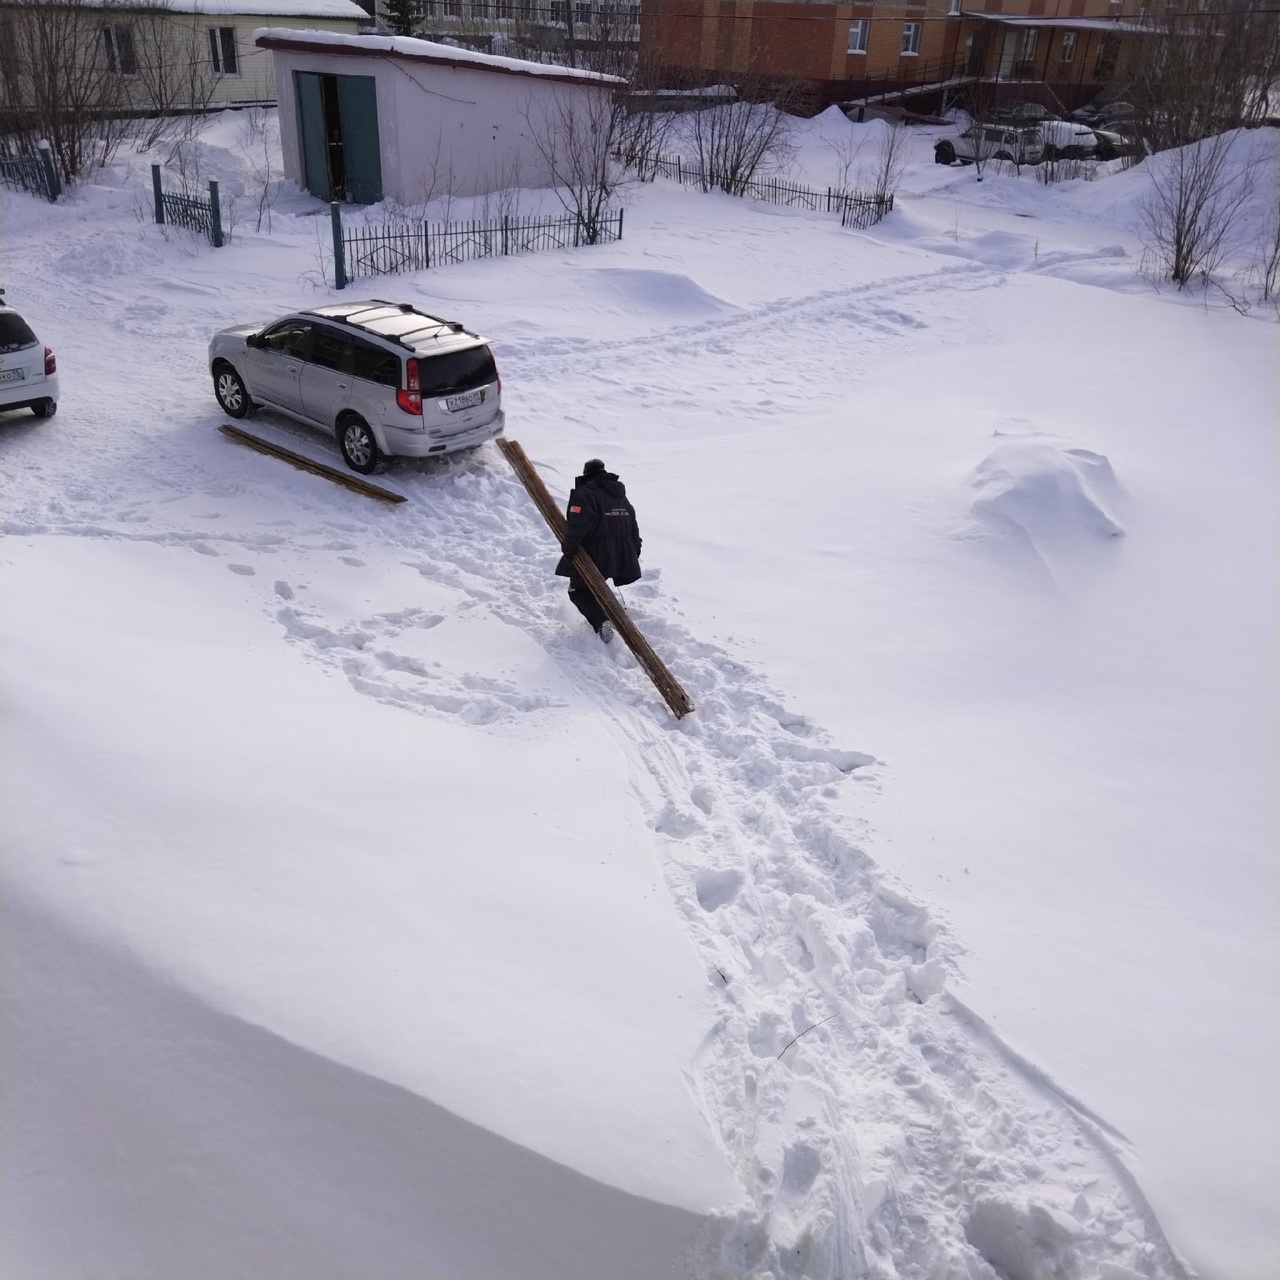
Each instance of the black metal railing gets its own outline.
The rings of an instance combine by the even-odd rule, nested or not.
[[[768,177],[742,181],[716,182],[708,179],[697,162],[681,157],[652,156],[632,162],[631,166],[644,182],[662,176],[684,184],[697,184],[705,190],[719,189],[731,194],[779,205],[819,212],[840,213],[843,226],[864,229],[878,222],[893,209],[893,193],[881,195],[835,188],[815,189],[782,179]]]
[[[155,223],[161,225],[168,224],[208,235],[214,248],[222,247],[224,242],[222,226],[218,182],[209,180],[209,195],[207,200],[184,193],[170,193],[163,190],[160,166],[154,163],[151,167],[152,174]]]
[[[568,213],[560,215],[509,215],[494,219],[441,223],[404,223],[347,227],[342,223],[339,205],[331,205],[333,228],[336,288],[343,288],[352,278],[404,273],[485,258],[613,242],[622,239],[623,210],[609,210],[595,217]]]
[[[62,190],[62,184],[49,144],[41,141],[33,152],[21,150],[15,146],[7,145],[0,151],[0,182],[13,190],[26,192],[44,197],[51,202],[56,201]]]

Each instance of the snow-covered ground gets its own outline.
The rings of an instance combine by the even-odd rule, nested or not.
[[[896,213],[869,233],[842,231],[836,220],[658,184],[631,191],[622,243],[357,283],[343,296],[323,283],[324,210],[286,189],[259,234],[244,119],[228,114],[200,142],[202,172],[243,195],[234,241],[220,252],[147,221],[147,158],[125,158],[55,207],[0,191],[6,291],[58,353],[64,398],[54,421],[3,417],[4,996],[0,1272],[17,1277],[852,1276],[1263,1280],[1277,1267],[1277,570],[1276,315],[1155,289],[1137,273],[1143,168],[1060,185],[932,166],[930,131],[913,132]],[[409,498],[392,510],[225,441],[204,361],[215,328],[357,294],[409,300],[490,335],[503,373],[508,426],[561,498],[585,458],[599,454],[626,480],[645,535],[645,575],[625,603],[698,706],[677,724],[625,650],[601,646],[566,602],[547,530],[496,450],[390,469],[383,481]],[[833,181],[842,139],[880,136],[830,114],[803,125],[796,177]],[[254,429],[330,463],[331,443],[265,414]],[[1240,140],[1274,164],[1274,132]]]

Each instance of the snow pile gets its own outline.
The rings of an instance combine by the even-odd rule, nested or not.
[[[1119,496],[1119,487],[1107,457],[1082,448],[1061,448],[1042,440],[1026,439],[1004,440],[972,473],[971,484],[978,494],[971,507],[975,515],[994,527],[1018,532],[1038,550],[1092,541],[1098,537],[1116,537],[1125,532],[1106,507]]]

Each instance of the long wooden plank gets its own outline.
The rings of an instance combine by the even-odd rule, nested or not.
[[[380,487],[352,474],[310,459],[302,455],[229,424],[224,424],[218,429],[229,438],[267,455],[275,457],[303,470],[322,476],[344,487],[387,503],[396,504],[405,502],[406,498],[402,495]]]
[[[651,679],[678,720],[694,709],[692,701],[637,628],[589,556],[580,549],[574,556],[573,564],[612,624]],[[558,541],[562,545],[565,533],[565,519],[518,442],[500,437],[496,442]]]

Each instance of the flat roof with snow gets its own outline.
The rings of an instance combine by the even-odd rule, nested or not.
[[[255,33],[255,42],[260,47],[274,50],[319,53],[344,56],[375,56],[480,71],[498,72],[587,85],[612,86],[627,83],[619,77],[569,67],[486,54],[413,37],[347,34],[278,28],[260,28]]]

